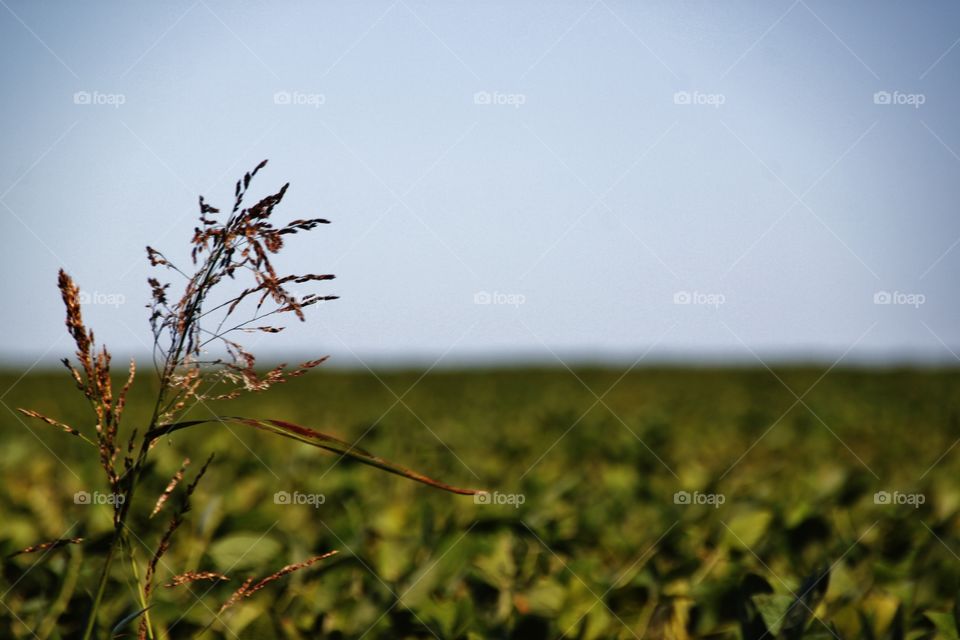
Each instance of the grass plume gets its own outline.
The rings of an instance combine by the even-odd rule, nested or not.
[[[84,324],[79,286],[62,268],[58,274],[58,286],[66,311],[66,327],[75,345],[74,358],[61,361],[91,410],[93,429],[79,429],[27,408],[19,411],[94,446],[107,489],[113,496],[113,531],[104,556],[82,638],[88,640],[98,633],[100,607],[112,579],[112,565],[119,549],[126,549],[139,599],[135,610],[114,627],[123,627],[139,617],[138,637],[154,637],[150,614],[159,566],[191,509],[191,499],[213,459],[212,453],[188,485],[182,486],[189,461],[188,457],[153,502],[148,522],[171,502],[177,505],[144,567],[140,567],[131,539],[148,537],[149,531],[131,531],[128,521],[157,438],[209,422],[232,422],[287,437],[434,487],[461,494],[477,492],[448,485],[378,457],[333,436],[275,418],[221,417],[208,420],[183,420],[184,413],[211,400],[229,400],[247,392],[259,393],[322,365],[326,357],[316,357],[292,366],[284,363],[261,373],[255,356],[244,345],[241,338],[252,333],[271,334],[282,332],[285,317],[304,323],[308,309],[338,297],[316,289],[335,279],[331,273],[279,273],[273,260],[293,236],[330,223],[325,218],[299,218],[277,226],[272,217],[289,189],[289,182],[249,206],[245,205],[253,179],[267,164],[266,159],[236,182],[232,207],[224,212],[199,198],[199,219],[190,240],[190,266],[178,266],[157,248],[146,247],[148,262],[160,272],[150,277],[149,325],[153,339],[153,366],[159,382],[148,422],[132,426],[123,422],[128,394],[137,376],[137,365],[131,360],[125,384],[115,393],[111,373],[111,355],[105,346],[98,346],[93,331]],[[287,575],[310,566],[336,553],[332,551],[287,566],[257,582],[250,578],[223,604],[221,611]],[[227,581],[230,577],[210,570],[192,570],[173,576],[166,584],[169,588],[201,580]],[[19,554],[83,543],[81,538],[56,540],[24,549]]]

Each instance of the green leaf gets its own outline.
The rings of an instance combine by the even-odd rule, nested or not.
[[[753,597],[762,594],[773,594],[773,589],[764,577],[754,574],[748,574],[742,579],[739,590],[738,615],[740,623],[742,640],[760,640],[771,637],[755,602]]]
[[[562,610],[567,594],[566,589],[556,581],[551,579],[541,579],[525,594],[528,610],[535,615],[547,617],[554,617]]]
[[[796,594],[796,599],[788,611],[783,628],[784,636],[791,640],[800,640],[803,636],[808,620],[829,588],[830,567],[823,567],[805,578],[799,590]]]
[[[952,609],[953,618],[954,624],[956,629],[960,630],[960,594],[959,592],[955,598],[954,605]]]
[[[258,534],[248,533],[241,533],[224,537],[213,544],[209,550],[209,554],[220,571],[242,570],[255,568],[270,564],[276,564],[276,560],[283,550],[281,544],[272,538]]]
[[[473,614],[472,603],[468,597],[458,597],[460,598],[443,600],[435,599],[427,600],[416,608],[416,618],[426,626],[434,633],[439,632],[440,637],[449,638],[456,638],[461,637]],[[428,633],[426,637],[432,637]]]
[[[928,611],[923,614],[935,625],[937,632],[937,638],[942,638],[946,640],[960,640],[955,622],[952,613],[936,612],[932,611]]]
[[[146,434],[148,442],[182,429],[203,424],[216,423],[224,424],[231,423],[251,427],[293,439],[347,457],[351,459],[431,486],[462,495],[475,495],[483,490],[460,488],[446,484],[378,457],[352,444],[329,435],[292,423],[279,420],[224,416],[206,420],[185,421],[157,427]]]
[[[753,596],[753,600],[769,632],[774,636],[778,635],[786,617],[787,613],[794,601],[792,596],[780,594],[758,594]]]
[[[736,515],[728,522],[725,540],[727,544],[750,551],[764,535],[773,516],[769,511],[763,510],[750,511]]]

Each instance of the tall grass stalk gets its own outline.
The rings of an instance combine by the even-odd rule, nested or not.
[[[330,435],[282,420],[218,415],[198,420],[183,420],[186,411],[209,400],[230,400],[246,392],[261,392],[319,366],[326,358],[311,359],[292,367],[282,364],[260,373],[255,356],[245,349],[238,336],[250,333],[279,333],[285,327],[276,323],[286,316],[305,322],[307,309],[338,297],[309,290],[334,278],[333,274],[278,274],[271,260],[292,236],[329,223],[323,218],[297,219],[278,227],[270,220],[290,184],[248,206],[243,205],[253,178],[267,164],[265,159],[236,183],[233,207],[227,214],[199,199],[199,222],[190,241],[192,266],[183,270],[157,249],[146,247],[150,265],[161,270],[161,276],[148,278],[151,296],[149,321],[153,338],[153,364],[159,383],[149,420],[142,428],[129,428],[121,421],[137,368],[131,360],[125,385],[115,394],[111,376],[111,356],[106,347],[97,347],[93,333],[83,322],[78,285],[61,269],[57,282],[66,310],[66,326],[76,346],[75,360],[62,360],[77,388],[84,395],[92,411],[93,428],[79,429],[28,409],[19,411],[69,433],[95,450],[109,490],[114,496],[113,529],[99,574],[82,638],[88,640],[98,634],[100,612],[109,586],[115,559],[122,546],[128,548],[139,601],[132,613],[119,622],[118,628],[139,619],[138,638],[154,637],[149,612],[159,564],[191,507],[191,497],[214,457],[210,457],[186,484],[187,459],[155,502],[150,519],[165,510],[172,513],[141,575],[127,526],[152,449],[159,438],[191,427],[231,423],[290,438],[428,485],[464,495],[478,492],[448,485],[385,460]],[[287,575],[334,555],[335,550],[287,566],[257,582],[251,577],[221,606],[220,612]],[[180,586],[198,580],[227,579],[212,571],[191,571],[175,576],[169,586]],[[23,551],[84,543],[79,538],[53,541]],[[167,276],[176,279],[180,293],[173,298]]]

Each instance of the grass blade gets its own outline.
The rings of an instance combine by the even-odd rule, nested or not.
[[[454,493],[464,495],[475,495],[483,490],[456,487],[438,481],[419,473],[383,459],[340,439],[297,424],[279,420],[226,416],[220,416],[213,419],[186,421],[160,426],[150,431],[146,436],[149,441],[185,428],[211,423],[231,423],[251,427],[293,439],[347,457],[351,459],[412,480]]]
[[[116,623],[114,627],[112,628],[110,636],[112,638],[116,637],[123,628],[155,605],[149,605],[133,612],[129,614]]]

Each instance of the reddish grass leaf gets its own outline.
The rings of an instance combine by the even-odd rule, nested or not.
[[[151,441],[162,436],[186,428],[209,423],[230,423],[251,427],[293,439],[346,457],[351,459],[409,479],[457,494],[472,495],[483,492],[482,490],[456,487],[439,481],[376,456],[345,441],[300,425],[280,420],[246,418],[245,417],[219,416],[209,420],[184,421],[158,427],[149,432],[146,437]]]

